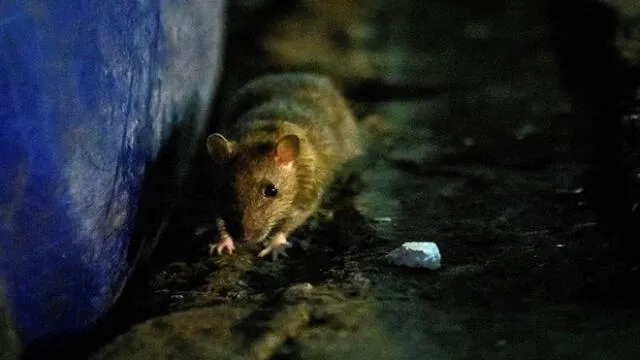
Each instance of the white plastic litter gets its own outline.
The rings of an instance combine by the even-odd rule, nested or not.
[[[387,256],[387,259],[392,263],[399,266],[416,267],[426,268],[430,270],[435,270],[441,267],[441,257],[438,246],[432,242],[408,242],[390,252]]]

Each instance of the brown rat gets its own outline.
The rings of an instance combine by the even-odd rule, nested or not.
[[[320,75],[305,73],[286,73],[259,77],[242,87],[232,99],[231,104],[222,121],[222,132],[209,135],[207,139],[207,149],[217,170],[216,183],[220,211],[216,219],[218,242],[211,245],[211,253],[233,252],[234,240],[227,229],[227,225],[234,222],[239,224],[243,240],[252,243],[266,241],[266,247],[257,255],[262,257],[270,253],[274,259],[285,254],[285,249],[290,246],[286,237],[306,221],[317,209],[325,190],[332,180],[336,171],[347,162],[361,154],[360,131],[348,104],[329,78]]]

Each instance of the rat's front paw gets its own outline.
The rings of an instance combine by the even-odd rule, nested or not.
[[[235,249],[234,243],[231,237],[227,234],[222,234],[217,244],[209,244],[209,252],[211,256],[215,252],[220,255],[226,251],[231,255]]]
[[[277,260],[278,256],[289,257],[286,253],[286,249],[292,246],[287,240],[285,233],[277,233],[273,238],[268,246],[259,253],[257,257],[263,257],[271,253],[272,260]]]

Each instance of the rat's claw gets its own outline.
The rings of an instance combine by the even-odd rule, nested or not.
[[[258,257],[263,257],[271,253],[272,259],[273,261],[277,260],[278,256],[288,257],[289,256],[285,252],[287,248],[291,246],[289,243],[285,243],[287,244],[271,245],[261,251],[258,255]]]
[[[259,253],[257,257],[263,257],[271,253],[272,259],[273,261],[277,260],[278,256],[289,257],[286,253],[286,249],[292,246],[287,240],[285,235],[282,233],[277,233],[274,237],[268,246]]]
[[[220,256],[226,249],[229,254],[232,254],[235,248],[232,238],[228,235],[224,234],[226,235],[221,235],[219,242],[216,244],[209,244],[209,254],[212,255],[215,251]]]

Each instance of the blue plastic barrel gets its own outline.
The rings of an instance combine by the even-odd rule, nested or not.
[[[26,343],[51,335],[85,330],[105,313],[119,294],[130,266],[127,256],[146,169],[153,162],[175,126],[187,120],[183,114],[188,101],[195,99],[206,105],[215,90],[220,69],[224,27],[224,0],[0,0],[0,277],[4,280],[9,303],[20,335]],[[196,135],[204,129],[207,107],[201,106],[191,125]],[[187,143],[183,148],[187,151],[201,144]]]

